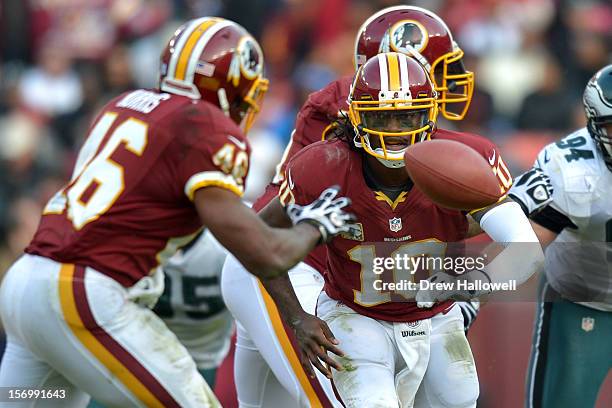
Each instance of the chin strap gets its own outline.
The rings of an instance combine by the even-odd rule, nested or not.
[[[377,160],[387,168],[400,168],[404,166],[404,160],[389,160],[382,158],[376,157]],[[356,133],[353,139],[354,145],[358,148],[365,149],[362,143],[358,133],[360,129],[361,125],[356,128]],[[369,139],[367,135],[364,135],[365,142],[369,144]],[[379,154],[384,155],[381,148]]]
[[[400,168],[404,166],[405,164],[404,160],[388,160],[381,158],[376,157],[378,158],[376,159],[386,167],[389,168]]]
[[[230,107],[226,92],[224,88],[219,88],[217,92],[218,99],[219,101],[219,105],[222,110],[227,117],[230,117]]]

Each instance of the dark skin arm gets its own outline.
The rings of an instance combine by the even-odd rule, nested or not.
[[[291,328],[295,334],[301,349],[300,361],[305,371],[311,378],[315,377],[312,364],[327,377],[331,378],[330,366],[339,371],[343,370],[342,366],[327,354],[327,350],[341,357],[345,354],[337,347],[339,343],[324,320],[303,311],[287,274],[273,279],[269,279],[262,282],[267,291],[273,299],[283,319]]]
[[[292,225],[291,221],[287,215],[277,196],[269,202],[258,214],[261,219],[268,225],[271,227],[280,228],[290,228]]]
[[[235,194],[225,189],[218,187],[207,187],[197,190],[194,196],[194,202],[202,223],[209,229],[222,245],[235,255],[238,260],[253,274],[263,280],[279,276],[289,270],[308,254],[317,244],[320,238],[320,233],[316,228],[306,223],[302,223],[292,228],[271,228],[251,209],[243,204],[240,198]]]
[[[276,278],[263,280],[262,283],[276,304],[285,323],[292,328],[301,347],[300,360],[306,372],[311,378],[315,377],[312,365],[329,378],[331,378],[331,371],[322,362],[339,371],[343,370],[342,366],[328,355],[327,350],[343,357],[343,352],[335,346],[339,344],[333,335],[327,324],[322,320],[305,312],[301,306],[289,279],[288,275],[282,275]],[[291,223],[277,197],[258,213],[262,219],[269,225],[280,228],[290,228]]]

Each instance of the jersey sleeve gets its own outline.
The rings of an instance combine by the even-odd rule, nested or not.
[[[279,191],[279,199],[282,206],[284,207],[290,204],[298,204],[303,205],[315,200],[311,191],[315,181],[310,175],[310,170],[308,164],[310,155],[306,154],[302,151],[292,158],[285,167],[282,180]]]
[[[177,172],[178,183],[182,186],[186,196],[191,200],[198,189],[211,186],[220,187],[231,191],[239,196],[243,196],[249,164],[250,149],[246,140],[237,127],[234,129],[230,126],[221,126],[213,121],[228,121],[225,117],[215,118],[196,111],[184,115],[185,121],[180,124],[182,131],[177,141],[179,153]]]
[[[301,151],[289,161],[285,169],[284,178],[279,190],[279,198],[282,205],[295,204],[303,205],[308,204],[315,200],[325,189],[335,184],[342,185],[342,181],[338,179],[339,172],[334,172],[333,166],[327,167],[321,163],[321,158],[335,150],[334,146],[327,146],[327,141],[309,146]]]

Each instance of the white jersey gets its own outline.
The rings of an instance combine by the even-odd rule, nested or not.
[[[612,242],[612,172],[606,166],[598,149],[585,127],[559,141],[546,146],[539,154],[533,168],[518,178],[509,193],[516,201],[520,202],[536,223],[548,212],[550,223],[559,225],[557,239],[546,249],[546,275],[552,287],[563,295],[582,304],[601,310],[612,311],[612,246],[608,243]],[[550,225],[542,225],[554,230]]]
[[[169,259],[163,267],[165,275],[165,290],[154,310],[164,321],[188,350],[196,362],[199,369],[208,369],[217,367],[226,356],[230,345],[230,339],[233,328],[233,320],[221,297],[220,279],[223,264],[228,251],[206,230],[193,244],[179,251]]]

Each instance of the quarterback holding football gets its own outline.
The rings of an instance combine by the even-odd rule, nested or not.
[[[300,406],[341,406],[328,378],[318,370],[312,371],[310,364],[300,365],[299,347],[290,329],[282,323],[278,309],[263,286],[249,274],[235,258],[228,256],[222,276],[223,297],[237,322],[238,334],[235,362],[235,380],[239,403],[251,407],[262,407],[268,399],[285,401],[287,393]],[[474,74],[464,68],[462,59],[463,52],[456,43],[448,27],[438,15],[424,8],[402,5],[383,9],[369,17],[361,26],[356,36],[353,59],[356,69],[381,52],[394,51],[414,56],[426,69],[436,93],[437,108],[448,120],[461,120],[465,115],[470,103],[474,85]],[[293,180],[285,178],[285,171],[290,160],[304,148],[322,140],[333,138],[344,131],[342,124],[349,110],[347,100],[354,75],[335,80],[322,89],[311,94],[297,115],[295,128],[273,181],[253,206],[258,211],[277,198],[281,185],[290,186]],[[323,275],[327,265],[327,249],[320,245],[290,272],[291,284],[304,310],[314,315],[318,297],[324,285]],[[491,144],[486,143],[482,154],[494,159],[492,164],[505,190],[511,185],[511,177],[503,161]],[[459,302],[465,328],[473,321],[477,310],[470,302]],[[284,216],[276,217],[270,211],[261,215],[270,223],[277,226],[289,225]],[[471,221],[468,236],[480,231],[478,223]],[[390,199],[381,193],[375,199],[383,202]],[[281,381],[282,388],[275,383]]]
[[[282,185],[278,201],[273,201],[263,212],[285,213],[280,207],[309,201],[329,182],[340,185],[342,193],[351,199],[350,209],[359,219],[359,233],[353,236],[338,235],[326,245],[328,253],[324,290],[317,300],[316,317],[306,314],[301,308],[287,277],[272,279],[264,284],[295,332],[305,356],[319,369],[331,376],[342,403],[348,407],[452,406],[457,407],[474,407],[479,393],[475,364],[463,328],[463,319],[458,307],[449,299],[450,293],[419,291],[411,302],[401,293],[376,291],[372,283],[371,262],[377,243],[395,243],[395,250],[414,257],[443,247],[437,243],[462,241],[468,234],[468,217],[472,217],[492,239],[506,245],[505,249],[482,270],[474,269],[459,276],[465,280],[506,281],[512,279],[521,284],[542,267],[543,255],[535,234],[518,204],[503,198],[496,204],[468,213],[440,207],[413,185],[404,168],[404,153],[413,143],[426,143],[430,140],[453,140],[469,146],[488,159],[496,148],[489,141],[477,135],[451,132],[436,127],[437,107],[434,88],[427,72],[415,59],[399,53],[384,53],[371,58],[357,71],[349,96],[349,120],[344,133],[331,140],[316,143],[302,150],[291,159],[285,172],[287,182]],[[427,279],[431,281],[452,281],[457,278],[438,271]],[[519,251],[515,243],[534,243]],[[391,220],[399,218],[401,223],[398,228]],[[320,347],[337,355],[322,353]],[[445,348],[452,343],[453,353]]]

